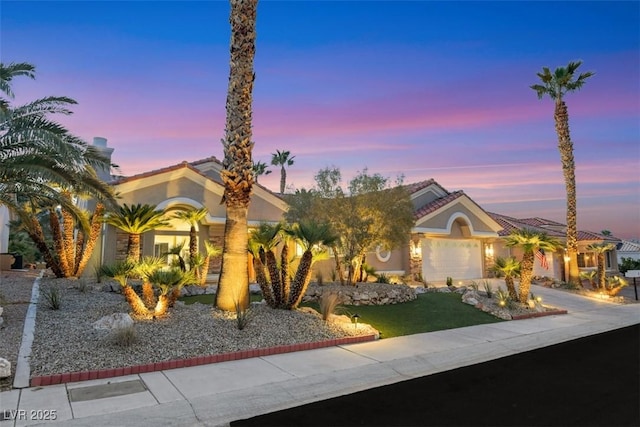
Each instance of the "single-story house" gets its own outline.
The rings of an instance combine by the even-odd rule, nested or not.
[[[405,246],[388,251],[378,248],[367,255],[366,263],[380,273],[409,277],[429,283],[444,282],[449,277],[456,281],[471,280],[492,277],[491,269],[497,257],[520,256],[517,249],[505,247],[504,240],[512,231],[526,227],[543,231],[563,241],[565,225],[541,218],[518,219],[487,212],[462,191],[449,192],[432,179],[406,185],[414,208],[415,224]],[[206,207],[209,213],[197,228],[199,249],[204,252],[204,241],[222,246],[225,220],[225,206],[220,203],[224,188],[220,176],[223,165],[214,157],[191,162],[185,162],[133,176],[110,180],[123,204],[152,204],[170,211]],[[288,206],[284,200],[263,186],[255,184],[249,211],[249,227],[256,226],[263,221],[276,223],[282,220]],[[141,255],[159,255],[189,238],[189,224],[172,219],[169,226],[142,234]],[[98,264],[108,263],[126,257],[127,234],[109,225],[105,225],[102,238],[94,254],[94,261]],[[580,230],[578,263],[581,269],[595,269],[595,257],[585,249],[589,244],[602,242],[619,243],[619,239]],[[534,274],[563,280],[566,268],[563,254],[545,254],[548,266],[544,267],[536,263]],[[333,261],[325,259],[314,267],[326,278],[332,277]],[[618,271],[615,249],[607,255],[607,271]],[[97,137],[93,142],[109,157],[114,149],[106,148],[106,140]],[[220,258],[211,263],[209,272],[212,276],[219,272]],[[249,270],[252,277],[252,263],[248,257]]]
[[[629,258],[635,260],[640,260],[640,243],[626,240],[621,240],[616,247],[618,264],[622,263],[622,258]]]

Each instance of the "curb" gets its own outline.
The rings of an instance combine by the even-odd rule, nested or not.
[[[120,376],[144,373],[223,362],[279,354],[337,346],[372,341],[376,340],[376,335],[367,335],[341,338],[324,341],[276,346],[272,347],[203,356],[198,356],[186,359],[172,360],[125,367],[57,374],[34,377],[30,379],[30,387],[44,386],[98,379],[111,378]]]
[[[528,314],[524,314],[520,315],[512,316],[512,320],[520,320],[534,318],[556,315],[568,314],[568,310],[561,310],[557,309],[559,310],[555,310],[543,312],[539,312]]]

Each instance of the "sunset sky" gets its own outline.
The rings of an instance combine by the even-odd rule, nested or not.
[[[402,173],[406,183],[433,178],[449,191],[463,190],[486,210],[518,217],[543,217],[565,223],[565,191],[550,99],[539,100],[529,86],[539,82],[536,73],[546,66],[553,69],[575,59],[584,61],[579,71],[595,71],[581,91],[566,96],[576,157],[579,228],[597,232],[607,228],[620,238],[640,238],[640,1],[600,2],[274,1],[259,2],[254,102],[254,160],[268,163],[274,150],[290,150],[296,163],[287,170],[290,189],[311,188],[316,171],[329,165],[340,168],[345,183],[363,167],[392,179]],[[28,62],[37,66],[37,80],[20,79],[15,82],[16,104],[47,95],[66,95],[78,101],[72,116],[59,119],[75,134],[89,141],[95,136],[106,137],[123,176],[213,155],[221,160],[229,63],[229,4],[224,1],[68,1],[1,1],[0,6],[0,59],[4,62]],[[279,171],[272,166],[273,174],[260,177],[260,183],[278,192]]]

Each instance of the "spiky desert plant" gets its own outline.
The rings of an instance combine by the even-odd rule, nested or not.
[[[319,304],[320,312],[324,321],[327,321],[331,315],[335,313],[337,308],[340,304],[340,297],[337,293],[333,292],[323,292],[319,299]]]
[[[609,296],[616,296],[620,291],[624,287],[628,285],[628,281],[619,276],[612,276],[607,279],[607,284],[605,288],[606,291]]]
[[[598,287],[598,283],[597,278],[598,272],[593,270],[588,270],[590,271],[584,271],[580,273],[580,276],[581,280],[588,280],[593,290],[596,290]]]

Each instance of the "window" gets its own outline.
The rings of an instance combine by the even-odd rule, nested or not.
[[[595,254],[590,252],[588,253],[580,253],[577,255],[578,267],[581,268],[593,268],[597,266],[597,258]]]
[[[167,253],[169,250],[169,244],[167,243],[158,243],[154,244],[154,257],[163,258],[164,258],[166,263],[168,264],[168,257]]]

